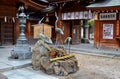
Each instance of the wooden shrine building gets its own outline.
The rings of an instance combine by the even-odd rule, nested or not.
[[[72,44],[79,44],[81,41],[81,27],[85,26],[86,24],[86,20],[90,19],[92,18],[92,14],[90,10],[85,7],[88,6],[88,5],[95,2],[95,0],[1,0],[0,3],[0,45],[2,45],[15,44],[20,32],[19,31],[19,22],[17,17],[16,19],[16,13],[17,15],[19,6],[24,5],[25,9],[26,16],[27,15],[29,15],[29,20],[28,18],[25,30],[26,37],[27,37],[30,43],[34,41],[34,27],[31,25],[38,24],[38,22],[42,17],[49,18],[49,21],[45,22],[47,21],[43,20],[43,23],[45,23],[51,26],[55,26],[55,22],[56,20],[55,16],[55,12],[57,12],[59,18],[58,27],[60,28],[64,31],[64,35],[62,36],[62,40],[66,40],[64,39],[69,36],[72,37]],[[55,41],[56,35],[55,30],[54,32],[55,28],[56,27],[52,27],[52,35],[51,37],[53,41]]]
[[[120,48],[120,1],[118,0],[102,0],[97,3],[92,4],[86,7],[90,9],[94,12],[94,22],[95,20],[94,25],[94,45],[98,47],[105,46],[105,47]]]

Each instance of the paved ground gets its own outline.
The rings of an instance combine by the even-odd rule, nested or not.
[[[0,72],[5,71],[13,70],[14,69],[24,67],[31,65],[31,59],[25,60],[24,61],[20,60],[15,60],[9,59],[10,55],[10,52],[13,48],[13,46],[5,46],[4,48],[0,48]]]
[[[113,58],[109,58],[97,56],[84,55],[78,54],[76,56],[79,61],[79,65],[80,69],[82,66],[84,69],[88,69],[89,72],[92,72],[88,74],[94,78],[86,78],[89,79],[120,79],[120,65],[119,67],[120,63],[120,59],[118,58],[119,59]],[[86,76],[88,76],[87,74]],[[78,73],[79,75],[79,72]]]
[[[65,77],[61,77],[53,75],[48,75],[41,71],[36,71],[32,69],[31,64],[31,60],[13,60],[7,58],[10,56],[10,51],[12,50],[13,46],[5,46],[5,48],[0,48],[0,72],[8,77],[8,79],[68,79],[66,78],[71,77],[73,79],[120,79],[120,64],[119,57],[120,51],[115,49],[104,48],[100,48],[96,49],[92,44],[82,44],[78,45],[72,45],[71,47],[71,51],[75,53],[78,60],[79,66],[79,71],[75,73]],[[117,60],[116,58],[117,56]]]
[[[60,79],[51,75],[48,75],[44,73],[41,71],[37,71],[33,70],[31,66],[29,67],[23,68],[9,71],[7,72],[2,73],[8,77],[8,79]]]

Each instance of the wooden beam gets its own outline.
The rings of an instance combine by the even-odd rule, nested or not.
[[[75,0],[52,0],[52,2],[59,3],[69,2],[72,1],[77,1]]]
[[[15,18],[16,14],[16,7],[8,6],[0,6],[0,16],[14,16]]]
[[[119,10],[120,10],[120,7],[103,7],[99,8],[87,8],[90,9],[93,11],[107,11],[112,10],[110,11],[114,10],[112,11]]]
[[[41,5],[30,0],[19,0],[19,1],[24,3],[26,5],[24,6],[29,6],[33,7],[38,10],[39,10],[43,9],[47,7],[46,5]]]

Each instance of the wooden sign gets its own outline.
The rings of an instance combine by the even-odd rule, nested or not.
[[[116,13],[100,13],[99,18],[101,20],[116,20]]]
[[[41,33],[45,35],[46,36],[50,37],[51,39],[52,33],[52,26],[51,26],[47,24],[43,24],[39,25],[38,24],[34,25],[34,38],[39,38],[39,34]]]

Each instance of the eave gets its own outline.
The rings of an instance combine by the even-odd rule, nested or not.
[[[48,6],[44,5],[41,5],[30,0],[19,0],[19,1],[24,3],[26,5],[24,6],[29,6],[35,8],[36,10],[40,10],[46,8]]]
[[[118,0],[106,0],[98,2],[88,5],[87,8],[103,8],[116,7],[120,7],[120,1]]]

